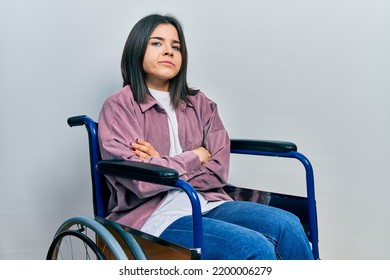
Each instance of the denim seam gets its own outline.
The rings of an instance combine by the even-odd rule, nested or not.
[[[275,250],[275,252],[277,259],[282,260],[282,258],[278,250],[277,249],[278,244],[277,240],[274,239],[270,236],[263,233],[261,233],[264,237],[268,239],[274,246]]]

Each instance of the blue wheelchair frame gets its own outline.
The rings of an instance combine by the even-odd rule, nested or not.
[[[203,246],[203,235],[201,209],[197,193],[189,183],[180,179],[176,170],[153,164],[120,160],[101,160],[98,142],[98,124],[87,116],[82,115],[68,118],[68,123],[70,127],[84,125],[87,130],[89,139],[90,167],[92,182],[94,214],[96,219],[101,223],[109,222],[105,220],[107,212],[106,206],[109,194],[105,182],[104,175],[111,175],[180,188],[185,191],[191,201],[193,222],[193,238],[194,244],[190,251],[194,259],[200,259]],[[231,139],[231,153],[262,156],[293,158],[299,160],[304,166],[306,174],[307,203],[304,204],[308,215],[308,237],[312,245],[314,259],[319,259],[318,234],[318,228],[313,169],[308,159],[302,154],[297,151],[297,147],[294,143],[282,141],[268,141]],[[228,184],[227,188],[237,188]]]

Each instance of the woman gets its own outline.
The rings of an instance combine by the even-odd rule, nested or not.
[[[223,190],[228,177],[230,150],[230,139],[217,112],[217,105],[202,92],[188,87],[186,75],[187,71],[187,50],[183,31],[181,25],[174,17],[154,14],[143,18],[131,30],[123,51],[122,64],[123,88],[111,96],[105,101],[99,117],[99,142],[103,159],[121,159],[154,163],[177,170],[181,178],[191,184],[199,194],[203,216],[204,246],[202,256],[206,259],[313,259],[309,243],[297,217],[282,210],[254,203],[233,201]],[[169,187],[108,176],[111,193],[109,208],[110,213],[107,218],[190,248],[192,244],[192,229],[191,206],[185,192]]]

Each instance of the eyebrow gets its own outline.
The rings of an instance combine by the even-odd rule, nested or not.
[[[149,40],[151,39],[155,39],[163,41],[165,41],[165,39],[161,37],[156,37],[158,36],[154,37],[150,37]],[[176,40],[173,40],[173,43],[177,43],[180,44],[180,41]]]

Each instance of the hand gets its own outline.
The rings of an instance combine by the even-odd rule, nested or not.
[[[199,148],[193,150],[198,156],[202,164],[204,164],[211,160],[211,155],[208,150],[203,147],[199,147]]]
[[[143,161],[151,157],[160,157],[160,155],[154,148],[150,143],[144,140],[138,140],[138,139],[134,142],[130,143],[131,150]]]

